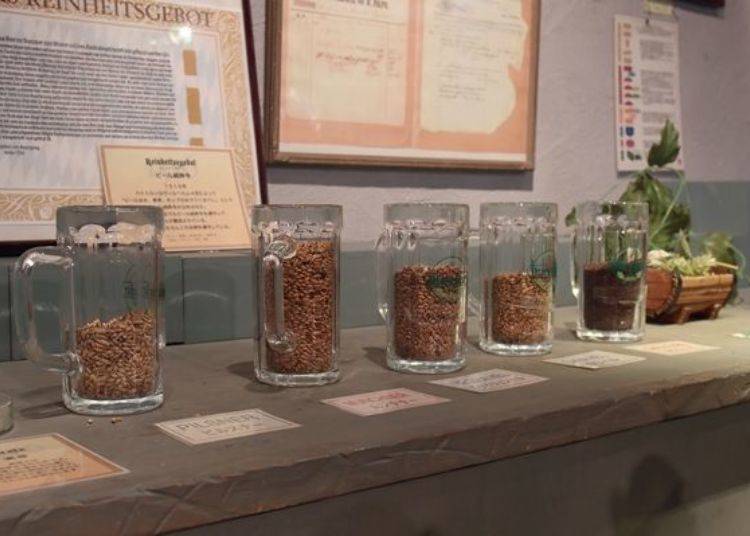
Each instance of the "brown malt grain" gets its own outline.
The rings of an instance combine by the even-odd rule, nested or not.
[[[312,240],[298,242],[296,254],[291,258],[282,260],[285,328],[293,333],[296,343],[290,352],[276,352],[267,344],[267,366],[272,372],[290,374],[307,374],[329,372],[333,367],[333,339],[335,331],[336,269],[335,251],[332,242],[323,240]],[[269,274],[265,281],[265,296],[266,320],[274,330],[275,310],[273,296],[273,274]]]
[[[550,328],[551,280],[549,276],[536,276],[526,273],[503,273],[495,276],[492,281],[491,309],[492,337],[495,342],[506,344],[525,345],[542,344],[548,337]]]
[[[421,265],[408,265],[397,271],[394,277],[394,344],[396,353],[401,359],[431,361],[440,361],[453,358],[456,354],[457,346],[463,338],[466,329],[465,316],[461,308],[465,306],[465,273],[462,268],[450,265],[433,267]]]
[[[101,400],[109,400],[137,398],[153,394],[158,380],[157,341],[154,315],[148,311],[133,311],[104,322],[99,319],[93,320],[76,330],[76,339],[77,353],[80,357],[81,373],[73,379],[76,393],[83,398]]]

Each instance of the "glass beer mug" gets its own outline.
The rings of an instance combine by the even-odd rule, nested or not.
[[[585,202],[576,207],[576,223],[572,243],[573,248],[571,273],[573,291],[578,301],[577,337],[584,340],[619,342],[639,341],[643,336],[645,321],[645,276],[647,253],[649,213],[647,203],[597,202]]]
[[[378,264],[378,309],[387,326],[387,364],[393,370],[420,373],[447,373],[461,369],[465,364],[467,288],[467,245],[469,234],[469,206],[460,204],[392,204],[384,206],[384,229],[376,245]]]
[[[479,345],[485,351],[501,355],[535,355],[547,353],[551,348],[553,335],[552,322],[556,268],[556,240],[557,206],[551,203],[482,203],[480,210],[480,266],[483,296],[480,305],[481,332]]]
[[[258,265],[258,301],[259,339],[255,364],[256,378],[265,383],[281,386],[307,386],[328,384],[337,381],[340,375],[338,363],[340,331],[339,322],[340,234],[342,227],[342,207],[334,205],[261,205],[253,207],[252,228]]]
[[[14,318],[19,342],[26,357],[47,369],[62,373],[64,405],[76,413],[96,415],[130,414],[158,408],[163,401],[160,355],[163,344],[163,300],[161,239],[163,230],[163,216],[160,208],[141,206],[78,206],[60,208],[57,212],[57,247],[34,248],[26,252],[17,260],[14,270]],[[64,350],[58,353],[47,352],[41,345],[34,296],[34,273],[38,267],[54,268],[63,287],[59,316]]]

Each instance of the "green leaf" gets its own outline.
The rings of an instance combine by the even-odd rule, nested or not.
[[[680,231],[689,232],[690,224],[690,213],[688,208],[685,204],[674,203],[674,192],[647,170],[637,173],[619,199],[624,202],[645,202],[649,204],[650,249],[663,249],[667,251],[675,251],[678,245],[676,237]]]
[[[652,231],[650,249],[663,249],[669,251],[675,251],[679,249],[679,235],[689,233],[691,221],[689,210],[685,205],[680,204],[676,204],[666,219],[660,214],[651,220],[650,224]],[[663,220],[663,224],[659,225]]]
[[[703,252],[712,256],[718,261],[731,264],[739,264],[738,259],[733,246],[731,236],[726,233],[720,232],[714,232],[706,235],[700,240],[700,247]]]
[[[680,150],[679,139],[679,133],[673,123],[668,118],[661,132],[661,138],[659,143],[653,144],[649,152],[648,159],[648,165],[654,167],[663,167],[673,162],[677,159]]]
[[[576,209],[575,207],[571,209],[571,211],[566,215],[565,220],[565,224],[568,228],[569,227],[576,225],[577,221]]]

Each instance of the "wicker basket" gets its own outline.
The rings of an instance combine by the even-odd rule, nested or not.
[[[646,276],[647,288],[647,298],[646,307],[648,320],[663,323],[673,323],[682,324],[692,319],[715,319],[730,297],[735,284],[735,275],[730,273],[717,273],[705,276],[683,276],[663,269],[648,268]]]

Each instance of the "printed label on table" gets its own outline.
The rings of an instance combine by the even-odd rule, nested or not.
[[[452,378],[431,381],[431,383],[478,393],[484,393],[500,391],[533,384],[548,380],[548,378],[500,369],[489,370]]]
[[[156,426],[169,435],[189,445],[196,445],[254,435],[299,427],[300,425],[274,416],[259,409],[251,409],[156,423]]]
[[[82,446],[58,434],[46,435],[0,441],[0,495],[4,495],[50,487],[65,485],[89,480],[126,474],[128,470],[94,453]]]
[[[403,388],[399,388],[322,400],[323,403],[331,405],[348,412],[363,416],[369,416],[388,413],[413,408],[447,402],[451,400]]]
[[[687,341],[674,340],[661,342],[632,345],[628,346],[627,349],[669,356],[674,356],[720,349],[717,347],[704,345],[687,342]]]
[[[646,358],[603,351],[592,351],[584,353],[557,358],[552,358],[543,360],[546,362],[568,366],[595,370],[619,366],[646,360]]]

